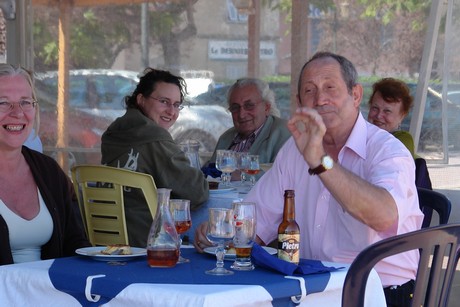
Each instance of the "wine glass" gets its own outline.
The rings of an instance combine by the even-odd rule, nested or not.
[[[255,184],[256,178],[255,180],[255,175],[256,175],[260,172],[259,155],[247,155],[242,158],[242,171],[247,174],[249,175],[250,182],[252,186]]]
[[[215,254],[217,259],[216,263],[216,267],[214,269],[205,271],[206,274],[215,275],[229,275],[234,273],[224,268],[224,257],[226,251],[224,247],[225,240],[229,240],[233,238],[234,234],[233,215],[233,210],[228,208],[209,208],[209,213],[207,233],[207,237],[209,241],[216,245],[217,245]]]
[[[184,199],[171,199],[170,202],[172,214],[176,230],[179,236],[180,246],[182,243],[182,239],[181,235],[190,229],[192,224],[191,220],[190,207],[190,200]],[[180,247],[179,250],[179,258],[177,263],[185,263],[190,261],[190,260],[182,257],[180,253]]]
[[[255,269],[251,261],[251,253],[256,235],[256,204],[253,202],[233,202],[235,234],[233,238],[233,242],[236,252],[236,258],[231,267],[233,269],[246,271]]]
[[[236,156],[234,151],[228,150],[217,150],[216,155],[216,168],[222,172],[223,173],[221,177],[223,186],[229,186],[230,184],[231,173],[236,170],[237,166],[237,161]]]
[[[236,152],[237,162],[237,168],[240,172],[241,187],[242,186],[244,186],[246,181],[246,175],[243,171],[243,162],[249,154],[248,152]]]

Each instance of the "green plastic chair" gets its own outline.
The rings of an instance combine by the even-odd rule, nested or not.
[[[76,165],[71,170],[71,174],[73,183],[78,199],[80,210],[84,224],[89,240],[93,246],[117,244],[129,244],[125,215],[123,189],[125,186],[141,189],[144,195],[152,217],[154,218],[157,208],[157,189],[154,180],[151,175],[114,167],[94,165]]]

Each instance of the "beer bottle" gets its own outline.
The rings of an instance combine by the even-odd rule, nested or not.
[[[285,190],[284,197],[284,204],[283,219],[279,226],[278,231],[278,258],[289,262],[297,264],[299,263],[300,244],[300,229],[295,219],[295,190]]]

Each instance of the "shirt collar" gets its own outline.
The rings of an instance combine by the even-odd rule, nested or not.
[[[344,146],[341,150],[339,154],[339,160],[341,160],[343,153],[344,149],[347,148],[353,151],[363,159],[365,159],[367,151],[366,149],[367,139],[367,132],[368,128],[367,123],[360,111],[358,117],[353,127],[352,131],[347,140]]]

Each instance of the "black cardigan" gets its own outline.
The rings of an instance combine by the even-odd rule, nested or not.
[[[42,246],[41,256],[41,260],[75,255],[75,249],[82,247],[91,246],[86,237],[78,207],[76,196],[69,178],[52,158],[23,146],[22,152],[32,172],[33,176],[54,223],[52,236],[48,242]],[[13,263],[9,240],[8,226],[0,214],[0,265]],[[17,192],[20,193],[20,186]]]

